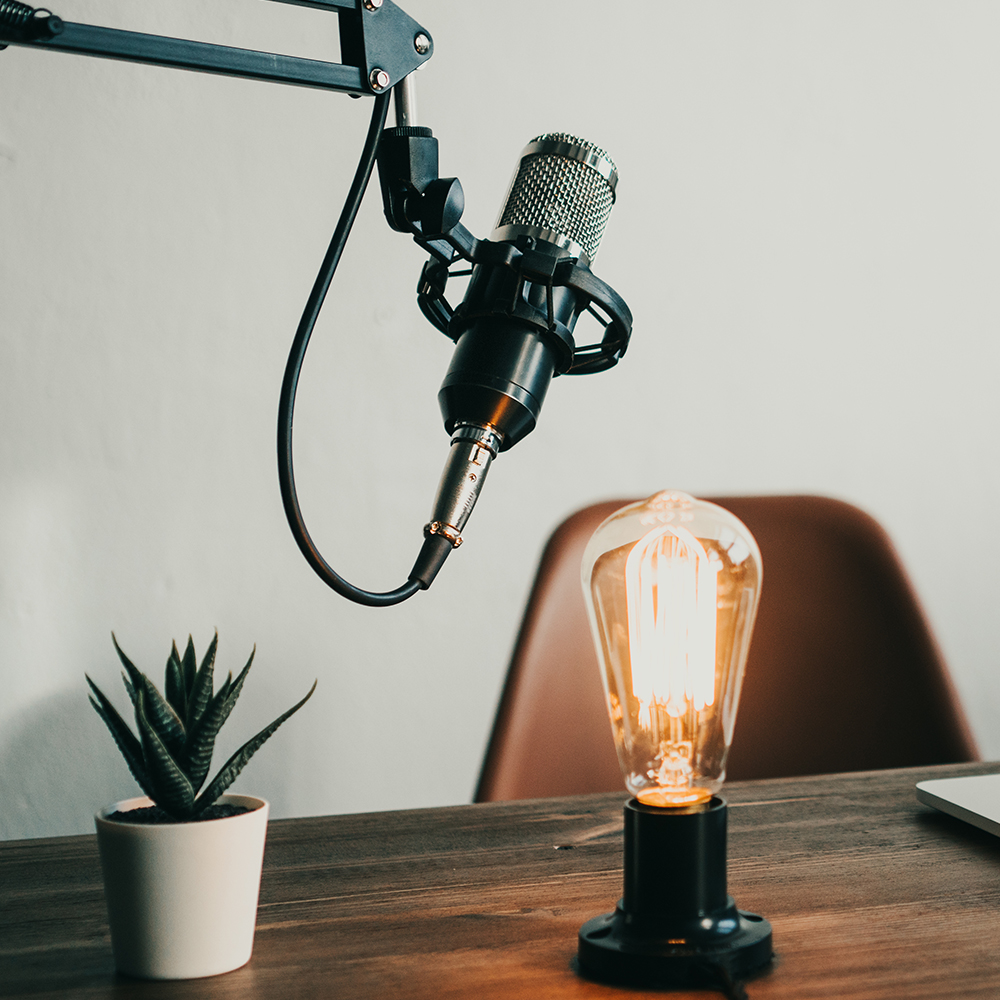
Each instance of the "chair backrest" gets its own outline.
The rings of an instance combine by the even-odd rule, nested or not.
[[[748,779],[922,765],[978,759],[976,745],[939,651],[889,538],[875,520],[849,504],[819,496],[713,498],[744,522],[758,541],[764,566],[762,591],[727,769],[728,779]],[[592,532],[608,516],[631,500],[598,503],[572,515],[556,529],[545,548],[515,648],[476,795],[476,801],[542,797],[624,789],[580,583],[581,556]]]

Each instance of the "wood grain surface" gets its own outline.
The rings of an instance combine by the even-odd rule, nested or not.
[[[248,966],[222,977],[177,983],[141,982],[114,973],[95,840],[90,836],[0,843],[0,998],[148,998],[297,1000],[301,998],[614,998],[640,994],[585,981],[575,968],[576,935],[581,922],[613,908],[621,890],[622,793],[387,813],[273,821],[269,829],[254,955]],[[762,913],[773,924],[776,959],[771,967],[745,984],[751,1000],[830,998],[841,1000],[1000,998],[1000,840],[917,803],[913,785],[924,778],[996,771],[1000,766],[978,764],[731,784],[724,793],[730,804],[729,885],[740,907]],[[678,997],[713,996],[704,991],[670,993]]]

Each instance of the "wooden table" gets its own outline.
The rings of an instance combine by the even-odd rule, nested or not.
[[[612,908],[621,891],[621,807],[625,793],[387,813],[274,821],[269,831],[254,956],[248,966],[222,977],[178,983],[149,983],[117,977],[113,969],[95,842],[92,836],[0,843],[0,997],[269,999],[376,998],[606,998],[638,995],[583,980],[575,970],[576,934],[582,921]],[[1000,840],[918,804],[912,786],[922,778],[994,771],[998,765],[961,765],[727,785],[730,807],[730,890],[741,907],[764,914],[773,925],[777,957],[772,967],[746,984],[751,999],[1000,998]]]

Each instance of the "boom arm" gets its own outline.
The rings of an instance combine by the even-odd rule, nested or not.
[[[270,0],[330,11],[338,14],[342,64],[64,21],[49,10],[7,0],[0,0],[0,49],[11,44],[343,92],[356,96],[384,93],[433,55],[433,42],[429,33],[390,0]]]

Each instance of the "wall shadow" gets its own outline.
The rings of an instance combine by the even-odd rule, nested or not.
[[[85,692],[78,687],[43,698],[19,713],[0,730],[0,840],[94,833],[94,812],[112,802],[141,793],[102,722],[89,703]]]

